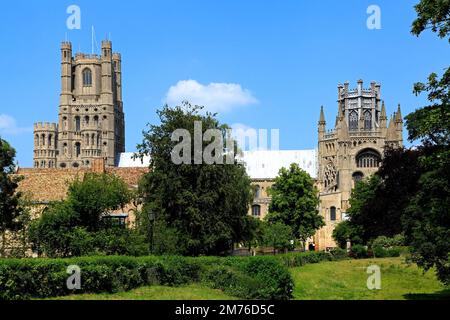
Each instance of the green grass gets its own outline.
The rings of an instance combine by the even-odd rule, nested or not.
[[[90,294],[70,295],[70,296],[54,298],[49,300],[234,300],[235,298],[228,295],[219,290],[211,289],[196,285],[190,285],[188,286],[177,287],[155,286],[149,286],[140,288],[126,292],[122,292],[114,294]]]
[[[335,262],[327,262],[307,265],[291,269],[295,284],[294,295],[295,299],[304,300],[385,300],[418,299],[450,299],[450,291],[437,280],[433,270],[425,273],[414,264],[407,264],[404,258],[387,258],[381,259],[347,260]],[[366,268],[371,265],[378,265],[381,270],[381,290],[368,290],[367,285],[367,279],[370,275],[366,273]]]
[[[381,259],[347,260],[334,262],[323,262],[290,269],[295,283],[294,298],[301,300],[388,300],[411,299],[450,299],[450,290],[441,284],[436,278],[434,271],[425,273],[414,264],[407,264],[404,258],[385,258]],[[232,300],[237,298],[228,295],[219,290],[210,289],[198,284],[178,287],[150,286],[140,288],[127,292],[112,294],[83,294],[55,298],[59,300]],[[367,279],[370,275],[365,272],[369,265],[378,265],[381,270],[381,290],[369,290],[366,285]]]

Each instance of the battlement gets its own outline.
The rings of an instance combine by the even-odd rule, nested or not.
[[[96,54],[88,54],[79,52],[75,54],[75,60],[100,60],[100,56]]]
[[[34,124],[34,130],[35,132],[42,131],[56,132],[57,130],[58,125],[55,123],[51,123],[47,122],[43,123],[44,122],[39,122]]]
[[[113,53],[112,58],[114,60],[121,60],[121,54],[119,53]]]
[[[345,82],[344,84],[339,84],[338,86],[339,98],[346,95],[349,97],[355,97],[361,95],[370,96],[374,96],[378,93],[379,95],[381,85],[373,80],[370,84],[370,88],[364,88],[363,85],[363,80],[358,80],[358,84],[357,88],[354,88],[350,89],[349,86],[349,82]]]
[[[102,46],[102,48],[107,48],[111,49],[112,47],[112,42],[109,40],[103,40],[101,44]]]
[[[61,43],[61,49],[65,49],[72,50],[72,43],[68,41],[64,41],[62,42]]]

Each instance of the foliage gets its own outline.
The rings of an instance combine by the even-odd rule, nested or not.
[[[419,189],[410,202],[403,220],[404,231],[407,242],[411,245],[412,259],[427,270],[435,266],[440,280],[446,284],[450,284],[450,264],[449,260],[450,248],[449,238],[450,234],[450,112],[450,68],[447,68],[440,79],[436,73],[429,75],[427,83],[416,83],[413,90],[417,95],[427,91],[430,105],[418,109],[406,117],[410,141],[419,140],[423,143],[420,148],[423,153],[420,159],[420,165],[423,171],[419,181]],[[446,0],[421,0],[419,4],[415,7],[418,15],[413,24],[412,33],[418,36],[426,29],[431,28],[432,32],[437,32],[440,38],[450,37],[450,3]]]
[[[343,221],[336,225],[335,229],[333,231],[332,236],[340,248],[346,248],[347,242],[349,239],[352,244],[362,244],[361,232],[359,227],[353,225],[348,221]]]
[[[21,196],[21,192],[16,192],[20,178],[14,178],[11,176],[15,171],[14,159],[15,157],[15,151],[8,142],[0,138],[0,231],[2,239],[1,238],[2,245],[0,251],[0,256],[5,256],[6,244],[6,231],[14,231],[21,228],[21,224],[19,223],[19,219],[22,213],[22,209],[19,205],[19,201]]]
[[[418,37],[425,29],[430,29],[434,32],[437,32],[440,38],[444,38],[449,35],[450,31],[450,2],[447,0],[421,0],[420,3],[415,6],[415,9],[417,13],[417,19],[413,23],[411,32]]]
[[[145,238],[135,230],[121,227],[110,227],[91,234],[92,234],[92,243],[94,252],[88,252],[88,254],[97,253],[95,254],[116,255],[139,256],[146,256],[149,252],[149,248]]]
[[[289,271],[272,257],[224,258],[209,257],[197,258],[191,258],[172,256],[157,257],[153,256],[135,258],[123,256],[110,256],[108,257],[88,257],[64,259],[16,259],[0,260],[0,299],[18,299],[41,298],[63,296],[72,293],[76,294],[126,291],[144,285],[158,285],[175,286],[198,282],[202,282],[244,299],[272,299],[283,300],[291,298],[293,284]],[[69,265],[78,265],[81,270],[81,289],[74,292],[66,288],[66,281],[69,275],[65,271]]]
[[[345,250],[340,249],[336,249],[329,253],[322,251],[318,252],[312,251],[296,253],[290,253],[278,255],[274,256],[278,260],[284,265],[289,268],[297,267],[326,261],[335,261],[344,259],[348,258]]]
[[[409,150],[400,148],[398,149],[386,149],[382,164],[377,173],[371,177],[362,181],[358,182],[352,192],[352,196],[350,202],[351,207],[348,211],[349,221],[337,229],[334,234],[341,246],[346,237],[350,237],[353,243],[358,244],[365,244],[374,239],[380,236],[392,237],[403,232],[402,218],[411,199],[416,193],[419,188],[418,182],[423,170],[419,162],[422,152],[418,150]]]
[[[266,227],[267,226],[266,222],[252,216],[248,215],[244,225],[244,229],[242,242],[247,249],[251,250],[252,247],[256,247],[265,245]]]
[[[102,219],[102,215],[109,211],[113,211],[124,207],[131,199],[131,193],[128,187],[122,179],[114,175],[108,174],[87,173],[82,180],[77,180],[72,183],[69,188],[67,201],[78,216],[79,226],[85,227],[90,231],[98,231],[101,227]]]
[[[319,213],[317,208],[319,203],[318,192],[311,177],[296,164],[292,164],[288,169],[284,168],[280,169],[279,174],[269,192],[272,198],[269,208],[269,213],[266,220],[272,223],[279,222],[292,227],[294,236],[304,242],[310,237],[314,235],[316,231],[325,224],[322,217]]]
[[[379,258],[395,257],[399,257],[401,252],[399,248],[398,247],[386,248],[385,248],[381,246],[374,246],[372,247],[373,255],[374,257]]]
[[[356,244],[358,245],[353,245],[351,248],[350,256],[356,259],[362,259],[367,258],[369,257],[369,253],[366,247],[362,245],[360,245]]]
[[[194,124],[197,120],[202,123],[202,133],[211,128],[220,130],[225,138],[228,127],[220,124],[213,114],[200,115],[201,107],[193,107],[186,102],[182,107],[170,108],[166,106],[157,112],[161,121],[160,125],[150,125],[148,131],[144,132],[143,142],[138,146],[139,156],[151,155],[150,172],[143,177],[140,187],[145,203],[143,214],[147,215],[150,210],[155,216],[156,220],[163,220],[165,224],[174,229],[178,239],[176,246],[179,254],[194,255],[206,254],[211,255],[221,254],[230,250],[234,244],[248,239],[247,217],[248,207],[251,200],[251,193],[250,180],[243,165],[237,162],[237,158],[233,159],[233,164],[176,164],[172,162],[171,154],[178,142],[171,141],[172,133],[178,129],[185,129],[194,137]],[[194,143],[195,139],[191,139],[192,150],[195,151]],[[203,151],[207,142],[203,142]]]
[[[412,256],[414,261],[427,270],[435,266],[437,270],[440,280],[447,284],[450,284],[450,266],[449,262],[450,244],[450,162],[448,157],[445,166],[439,167],[424,174],[420,180],[420,191],[413,197],[404,217],[403,222],[405,230],[406,241],[411,247]]]
[[[79,256],[93,254],[119,254],[144,255],[148,253],[144,238],[132,230],[125,230],[119,227],[111,225],[111,221],[102,220],[104,214],[121,207],[130,201],[131,194],[125,183],[116,176],[104,174],[87,174],[82,181],[77,180],[70,186],[67,200],[51,204],[41,217],[31,223],[28,233],[32,247],[40,254],[44,254],[50,257],[62,257]]]
[[[371,242],[371,246],[373,247],[377,247],[377,246],[385,248],[397,247],[404,246],[405,244],[405,238],[402,234],[398,234],[397,236],[391,237],[381,236],[375,239]]]
[[[294,249],[294,244],[291,243],[294,239],[292,228],[280,222],[274,223],[266,223],[263,229],[263,234],[262,243],[266,246],[271,247],[275,250],[283,250]]]

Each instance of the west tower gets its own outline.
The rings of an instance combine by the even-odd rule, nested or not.
[[[338,86],[338,107],[334,129],[328,131],[326,127],[325,114],[322,106],[318,126],[318,184],[321,202],[319,210],[326,222],[326,226],[317,232],[314,240],[319,250],[335,246],[332,235],[335,225],[345,219],[345,213],[349,206],[349,201],[355,182],[373,174],[377,171],[380,164],[386,147],[403,147],[403,122],[399,105],[388,123],[385,105],[381,98],[381,85],[373,81],[368,89],[363,87],[363,81],[359,80],[355,89],[350,89],[348,82]]]
[[[111,41],[106,40],[102,42],[101,55],[80,53],[73,56],[71,42],[65,42],[61,43],[61,88],[59,110],[59,120],[57,124],[35,124],[35,145],[34,166],[38,168],[64,168],[91,167],[92,159],[100,157],[105,158],[107,166],[117,166],[119,154],[125,151],[125,128],[122,95],[121,70],[121,54],[112,52],[112,45]],[[49,141],[53,141],[53,145],[49,146]]]

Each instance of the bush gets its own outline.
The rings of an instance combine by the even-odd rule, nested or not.
[[[333,260],[341,260],[346,259],[348,258],[348,254],[347,250],[337,247],[332,249],[331,249],[330,253],[333,257]]]
[[[157,257],[153,256],[141,257],[113,256],[103,257],[85,257],[66,259],[19,259],[0,260],[0,300],[13,300],[35,298],[44,298],[60,296],[76,293],[110,293],[129,290],[140,286],[156,284],[170,286],[175,286],[202,281],[207,284],[243,299],[253,299],[286,300],[292,297],[293,282],[288,270],[275,257],[219,258],[214,257],[192,258],[175,256]],[[78,265],[81,270],[81,290],[71,291],[66,287],[66,282],[69,275],[66,271],[69,265]]]
[[[317,263],[324,261],[333,261],[342,260],[348,258],[346,251],[338,248],[335,248],[329,253],[323,251],[319,252],[309,251],[310,252],[293,253],[289,253],[275,256],[275,258],[288,268],[302,266],[306,264]]]
[[[351,249],[350,256],[356,259],[362,259],[367,258],[370,256],[366,247],[361,245],[353,245]]]
[[[382,236],[378,237],[371,242],[371,246],[374,247],[381,247],[385,248],[396,247],[404,246],[405,241],[404,236],[400,234],[395,236],[391,238],[384,236]]]
[[[373,249],[373,253],[374,257],[378,258],[393,257],[399,257],[401,252],[400,248],[396,247],[392,248],[387,248],[387,249],[381,246],[374,246]]]

